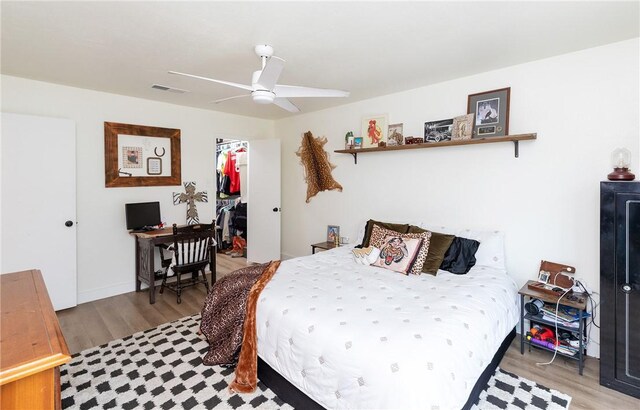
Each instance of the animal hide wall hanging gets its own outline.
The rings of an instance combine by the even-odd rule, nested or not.
[[[305,181],[308,185],[306,202],[309,203],[311,198],[321,191],[330,190],[337,190],[341,192],[343,188],[338,182],[334,180],[331,173],[335,166],[330,163],[328,158],[328,154],[323,148],[327,141],[326,137],[313,137],[312,133],[308,131],[303,136],[300,148],[296,153],[299,157],[304,168],[305,177]]]

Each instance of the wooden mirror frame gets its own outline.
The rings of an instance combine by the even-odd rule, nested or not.
[[[180,139],[180,130],[147,126],[116,123],[110,122],[104,122],[105,158],[105,184],[106,188],[113,187],[158,186],[169,186],[181,184],[181,162]],[[171,176],[121,176],[118,167],[118,134],[151,137],[155,137],[170,138],[171,150]]]

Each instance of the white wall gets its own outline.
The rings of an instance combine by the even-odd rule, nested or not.
[[[275,125],[276,136],[283,141],[282,187],[283,255],[292,256],[311,254],[309,244],[324,240],[327,224],[341,225],[342,233],[353,238],[366,219],[414,221],[466,228],[503,230],[506,235],[506,255],[509,274],[521,285],[534,278],[541,259],[569,264],[577,267],[577,275],[595,289],[599,289],[599,184],[611,170],[609,156],[614,147],[625,146],[635,153],[639,153],[639,40],[635,39],[486,73],[278,121]],[[358,136],[363,115],[388,113],[390,123],[404,122],[405,135],[421,136],[424,121],[444,119],[466,113],[467,94],[511,86],[510,134],[536,132],[539,140],[520,142],[520,158],[514,158],[514,146],[510,143],[362,154],[356,166],[351,155],[332,153],[343,147],[345,132],[352,130]],[[321,192],[306,205],[302,167],[296,154],[302,134],[309,129],[316,136],[325,136],[330,140],[325,147],[335,165],[334,177],[344,188],[343,192]],[[640,176],[637,156],[633,158],[632,169]],[[598,355],[599,348],[593,345],[589,353]]]
[[[173,206],[171,192],[184,190],[183,186],[120,188],[105,188],[104,159],[104,121],[181,129],[182,181],[196,181],[198,190],[207,190],[211,199],[208,204],[197,203],[200,221],[210,221],[215,213],[215,183],[214,172],[215,136],[241,137],[247,140],[273,137],[273,122],[264,120],[186,107],[7,76],[2,76],[2,111],[51,117],[67,118],[76,121],[77,155],[77,183],[78,299],[80,303],[134,290],[134,240],[125,229],[124,204],[129,202],[160,201],[162,219],[168,223],[184,224],[186,219],[186,205]],[[43,198],[43,206],[55,206],[55,198]]]

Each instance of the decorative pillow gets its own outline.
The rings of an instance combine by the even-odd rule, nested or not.
[[[372,229],[370,241],[371,246],[374,246],[382,250],[382,244],[386,235],[399,236],[403,239],[423,239],[422,245],[417,256],[414,264],[410,271],[410,273],[418,275],[421,274],[423,266],[427,256],[430,244],[431,232],[427,231],[422,233],[406,233],[402,234],[383,228],[376,224],[374,224]]]
[[[354,256],[354,260],[358,263],[364,265],[370,265],[374,263],[377,259],[381,250],[375,247],[371,246],[370,247],[357,249],[353,249],[352,252]]]
[[[377,259],[372,265],[377,266],[398,272],[408,274],[411,270],[416,261],[424,240],[423,238],[407,238],[402,235],[396,233],[394,234],[387,234],[382,241],[379,255]]]
[[[477,260],[476,266],[482,266],[506,271],[506,267],[504,245],[504,233],[496,230],[490,231],[486,231],[467,229],[459,229],[448,227],[423,224],[421,227],[428,230],[442,232],[449,234],[453,234],[459,237],[471,239],[480,242],[480,246],[475,256]]]
[[[466,274],[476,263],[475,253],[480,245],[478,241],[470,239],[458,237],[455,237],[452,242],[445,255],[440,269],[446,270],[455,274]]]
[[[464,230],[457,232],[457,236],[476,240],[480,242],[480,246],[475,256],[477,260],[476,265],[502,270],[506,270],[504,246],[504,234],[500,231],[485,231]]]
[[[446,253],[454,239],[456,236],[431,231],[431,237],[427,256],[421,272],[436,275],[444,259]],[[408,233],[419,233],[426,232],[426,230],[416,226],[410,225]]]
[[[402,224],[381,222],[369,219],[365,226],[364,235],[362,243],[363,248],[370,246],[370,238],[374,223],[386,229],[399,233],[407,233],[409,226],[408,224]]]

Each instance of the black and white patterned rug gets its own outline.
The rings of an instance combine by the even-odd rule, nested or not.
[[[292,409],[263,384],[259,382],[255,393],[248,394],[230,394],[227,387],[234,377],[234,369],[217,366],[204,366],[201,359],[209,346],[204,338],[198,335],[199,315],[194,315],[75,354],[70,362],[61,367],[62,407],[66,409],[233,409]],[[572,397],[498,369],[481,395],[478,404],[474,405],[473,410],[498,409],[540,409],[559,410],[568,408]]]

